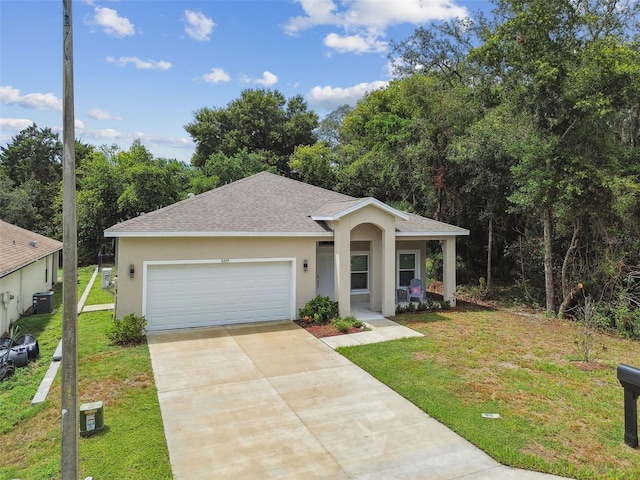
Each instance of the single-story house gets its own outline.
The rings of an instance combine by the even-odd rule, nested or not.
[[[63,245],[62,242],[41,235],[0,220],[0,334],[7,333],[11,324],[33,305],[33,294],[48,291],[58,282],[59,255]]]
[[[339,301],[340,316],[349,316],[353,303],[365,303],[368,309],[390,316],[395,313],[396,288],[408,285],[412,278],[425,278],[426,241],[440,241],[444,255],[444,298],[455,305],[456,275],[456,237],[470,233],[462,228],[398,210],[373,198],[356,198],[269,173],[262,172],[115,225],[105,230],[105,237],[116,239],[116,268],[117,276],[116,319],[131,313],[145,316],[149,330],[156,330],[297,318],[297,310],[319,294]]]

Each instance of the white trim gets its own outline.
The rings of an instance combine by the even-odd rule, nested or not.
[[[318,221],[332,221],[337,220],[344,216],[370,205],[376,206],[382,210],[403,220],[408,220],[410,216],[372,197],[368,197],[363,199],[359,202],[341,211],[331,215],[311,215],[311,219]]]
[[[442,237],[461,236],[466,235],[470,235],[470,230],[460,228],[460,231],[443,231],[421,232],[396,232],[396,237],[435,237],[433,236]]]
[[[405,249],[401,250],[396,250],[396,288],[404,288],[399,285],[400,277],[400,258],[399,258],[401,254],[411,254],[415,255],[415,263],[414,267],[415,273],[414,279],[415,278],[421,279],[421,268],[420,249]]]
[[[163,265],[209,264],[242,263],[259,263],[282,262],[291,262],[291,284],[289,313],[292,320],[296,318],[296,257],[280,257],[278,258],[241,258],[237,259],[229,258],[191,260],[153,260],[143,261],[142,284],[142,315],[145,317],[146,313],[148,270],[148,266]]]
[[[163,232],[111,232],[105,231],[103,235],[107,238],[125,237],[142,238],[162,237],[164,238],[187,237],[334,237],[333,231],[317,232],[227,232],[199,232],[195,231],[179,232],[171,231]]]
[[[350,254],[350,267],[349,271],[350,279],[350,295],[366,294],[370,294],[370,284],[371,264],[370,262],[371,258],[370,251],[351,251]],[[367,258],[367,269],[366,273],[367,277],[367,289],[351,289],[351,275],[354,273],[351,269],[351,258],[355,255],[365,255]],[[355,272],[358,273],[364,273],[362,272]]]
[[[193,231],[183,232],[112,232],[104,231],[105,238],[167,238],[190,237],[281,237],[307,238],[312,237],[334,237],[333,231],[317,232],[197,232]],[[454,231],[444,232],[440,231],[432,232],[395,232],[395,237],[435,237],[448,238],[454,236],[465,236],[470,234],[470,230],[462,229],[459,231]]]

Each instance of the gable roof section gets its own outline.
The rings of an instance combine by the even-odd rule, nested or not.
[[[324,205],[313,213],[311,216],[312,219],[318,221],[328,221],[337,220],[342,217],[369,205],[373,205],[382,210],[402,220],[408,220],[408,215],[372,197],[366,197],[366,198],[330,203]]]
[[[58,241],[30,231],[0,220],[0,277],[3,277],[27,265],[58,251],[62,249],[63,243]]]
[[[323,220],[334,220],[368,205],[374,205],[399,218],[397,229],[400,235],[410,236],[413,228],[420,235],[466,235],[468,231],[454,226],[397,210],[373,198],[360,199],[266,172],[262,172],[163,208],[117,224],[104,231],[106,237],[255,236],[334,236]],[[424,233],[429,227],[432,233]]]

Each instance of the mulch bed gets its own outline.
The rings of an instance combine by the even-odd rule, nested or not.
[[[363,331],[362,329],[354,327],[350,328],[347,332],[342,332],[338,330],[330,324],[324,325],[320,325],[310,324],[303,321],[297,320],[294,322],[303,328],[313,335],[318,338],[341,335],[353,333],[357,333]]]

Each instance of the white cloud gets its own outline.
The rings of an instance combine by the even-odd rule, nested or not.
[[[211,72],[206,74],[202,75],[202,79],[207,82],[212,83],[228,82],[232,78],[221,68],[212,68]]]
[[[375,36],[371,35],[367,36],[357,35],[353,35],[341,36],[335,33],[329,33],[324,40],[324,45],[337,51],[340,53],[346,53],[350,52],[359,54],[364,53],[381,53],[386,51],[387,47],[387,42],[378,41]]]
[[[27,108],[42,110],[51,110],[62,111],[62,101],[56,97],[53,93],[32,93],[25,95],[21,95],[19,90],[9,86],[0,86],[0,103],[9,104],[15,104]]]
[[[185,32],[193,39],[200,41],[208,41],[215,25],[212,19],[199,12],[195,12],[190,10],[185,10],[185,18],[188,24],[185,28]]]
[[[268,86],[275,85],[278,81],[278,77],[274,74],[268,71],[264,71],[266,72],[263,72],[262,78],[254,80],[254,83],[261,85]]]
[[[290,18],[284,27],[285,32],[291,35],[295,35],[305,30],[318,26],[328,25],[342,28],[345,32],[344,37],[334,33],[328,35],[324,41],[325,45],[342,53],[377,53],[386,51],[387,44],[377,39],[384,35],[386,28],[392,25],[405,23],[419,25],[432,21],[468,17],[467,9],[456,4],[454,0],[407,0],[399,1],[377,0],[343,0],[340,5],[332,0],[297,0],[305,14]]]
[[[19,132],[31,126],[34,122],[28,119],[6,118],[0,118],[0,128],[9,130]]]
[[[455,0],[406,0],[393,2],[386,0],[355,0],[341,2],[345,7],[341,11],[333,0],[297,0],[306,14],[290,18],[284,29],[287,33],[292,34],[321,25],[331,25],[343,27],[347,29],[361,27],[383,30],[390,25],[403,23],[422,24],[430,21],[468,17],[468,12],[466,8],[455,4]]]
[[[93,108],[88,111],[87,115],[91,118],[97,120],[121,120],[121,117],[114,116],[110,112],[97,108]]]
[[[191,140],[183,137],[174,137],[153,135],[142,132],[125,132],[110,128],[102,129],[96,129],[84,128],[82,122],[76,121],[76,137],[82,137],[83,140],[89,140],[98,144],[106,144],[116,143],[122,146],[129,144],[139,138],[144,145],[159,145],[180,148],[193,148],[194,144]]]
[[[106,62],[116,64],[121,67],[125,67],[129,64],[133,64],[137,69],[146,70],[152,69],[159,70],[169,70],[173,65],[169,62],[164,61],[146,60],[142,60],[137,57],[121,57],[117,58],[110,56],[106,58]]]
[[[120,17],[116,10],[104,7],[96,7],[94,10],[95,14],[92,20],[88,21],[87,23],[101,27],[106,34],[121,38],[134,35],[136,33],[134,25],[125,17]]]
[[[341,105],[347,104],[353,106],[368,92],[388,87],[388,81],[375,81],[368,83],[361,83],[354,86],[345,88],[326,86],[323,87],[319,86],[313,87],[307,95],[307,99],[311,107],[332,111]]]
[[[74,120],[74,125],[75,129],[81,130],[84,129],[84,124],[81,120],[75,119]]]

